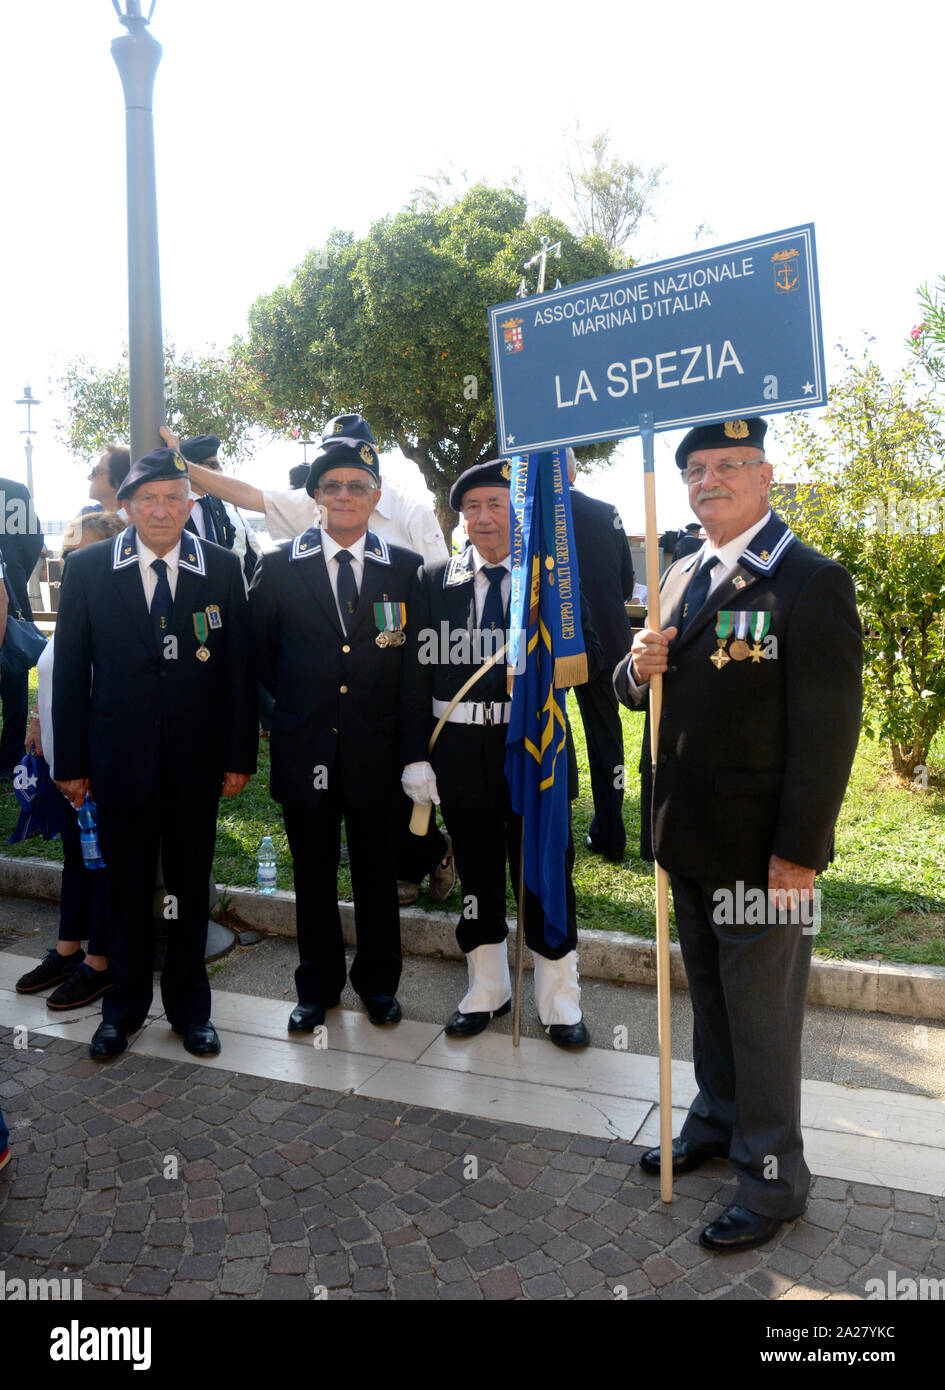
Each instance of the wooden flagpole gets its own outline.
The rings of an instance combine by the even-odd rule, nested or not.
[[[660,1178],[661,1200],[672,1202],[672,1129],[669,918],[668,874],[657,862],[655,866],[655,907],[656,919],[660,1142]],[[644,411],[640,416],[640,428],[644,457],[644,484],[647,596],[647,626],[652,630],[661,631],[659,591],[659,541],[656,524],[653,414]],[[662,697],[662,675],[651,676],[649,685],[650,749],[654,777],[657,763]]]

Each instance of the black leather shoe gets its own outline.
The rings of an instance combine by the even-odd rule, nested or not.
[[[717,1253],[723,1253],[747,1250],[764,1244],[772,1238],[784,1222],[780,1219],[767,1217],[750,1211],[736,1204],[730,1206],[701,1232],[699,1242],[701,1246]]]
[[[402,1009],[396,997],[382,995],[378,995],[364,1001],[370,1021],[376,1025],[389,1024],[399,1022],[402,1017]]]
[[[558,1046],[565,1049],[579,1049],[589,1046],[590,1042],[589,1033],[582,1019],[576,1023],[568,1025],[562,1024],[550,1025],[547,1030],[550,1040]]]
[[[491,1018],[504,1016],[511,1010],[511,998],[494,1011],[476,1012],[465,1014],[459,1011],[454,1012],[445,1027],[446,1035],[452,1037],[472,1037],[484,1031]]]
[[[293,1033],[310,1033],[325,1022],[326,1008],[319,1004],[308,1004],[300,1003],[291,1013],[288,1024],[288,1032]]]
[[[674,1175],[679,1175],[695,1170],[717,1156],[690,1145],[684,1138],[678,1137],[672,1140],[672,1171]],[[645,1152],[639,1161],[643,1171],[660,1176],[660,1148],[656,1147]]]
[[[120,1055],[126,1050],[128,1042],[128,1035],[111,1024],[102,1022],[98,1027],[89,1045],[89,1055],[91,1059],[100,1060]]]
[[[85,964],[80,964],[69,973],[67,977],[47,1000],[47,1009],[61,1010],[79,1007],[94,1001],[110,989],[114,988],[117,982],[109,969],[97,971]]]
[[[220,1040],[212,1024],[208,1020],[205,1024],[187,1026],[183,1031],[183,1045],[186,1051],[195,1056],[209,1056],[218,1055],[221,1050]]]
[[[19,993],[31,993],[39,991],[66,980],[85,959],[85,952],[80,948],[68,957],[61,956],[53,946],[47,953],[39,965],[22,976],[16,983],[15,990]]]
[[[586,848],[591,852],[598,855],[615,864],[619,864],[623,862],[625,850],[618,851],[605,849],[592,840],[591,836],[587,835],[585,842]]]

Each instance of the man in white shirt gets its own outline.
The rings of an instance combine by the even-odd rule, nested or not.
[[[302,487],[281,491],[265,491],[245,481],[226,477],[196,465],[191,465],[190,477],[207,493],[248,511],[265,512],[267,529],[274,540],[289,539],[318,524],[321,518],[312,496]],[[382,477],[379,497],[369,519],[369,528],[388,542],[416,552],[429,564],[447,558],[448,552],[435,512],[427,503],[417,501]],[[359,414],[341,414],[328,422],[322,436],[323,444],[328,446],[336,439],[359,439],[374,445],[375,441],[369,425]]]

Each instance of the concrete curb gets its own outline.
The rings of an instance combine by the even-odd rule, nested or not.
[[[822,959],[813,959],[807,1004],[915,1018],[945,1019],[945,967],[900,964],[883,961],[851,962]],[[583,978],[656,986],[655,942],[614,931],[582,930],[580,937],[580,971]],[[248,926],[272,935],[295,937],[295,893],[280,890],[267,897],[252,889],[219,887],[230,911]],[[405,955],[463,959],[455,939],[456,914],[401,908],[402,943]],[[41,859],[0,857],[0,895],[58,901],[62,865]],[[679,946],[670,943],[672,988],[688,987]],[[351,903],[339,904],[346,943],[354,944],[354,911]],[[509,953],[512,960],[515,926],[510,922]],[[531,954],[525,951],[526,966],[531,967]]]

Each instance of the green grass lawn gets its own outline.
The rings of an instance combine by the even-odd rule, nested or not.
[[[902,787],[889,771],[886,750],[863,740],[860,745],[837,831],[837,860],[818,881],[823,893],[821,929],[814,946],[819,954],[848,959],[880,959],[945,966],[945,774],[932,774],[928,790]],[[653,937],[653,867],[639,858],[639,786],[636,774],[644,716],[622,709],[628,789],[624,800],[629,849],[623,866],[613,866],[583,848],[592,813],[583,728],[572,696],[569,706],[583,794],[574,804],[575,878],[579,925]],[[292,867],[279,809],[268,796],[268,743],[260,743],[259,770],[239,799],[221,803],[214,872],[220,887],[255,885],[257,848],[264,834],[270,834],[277,852],[279,887],[292,888]],[[62,859],[59,841],[34,840],[5,848],[7,854]],[[0,797],[0,831],[5,842],[17,822],[17,804],[10,789]],[[346,865],[339,873],[339,896],[350,899],[351,885]],[[931,761],[936,768],[945,763],[945,738],[939,736]],[[459,909],[459,887],[449,905]],[[435,906],[421,895],[419,906]]]

